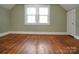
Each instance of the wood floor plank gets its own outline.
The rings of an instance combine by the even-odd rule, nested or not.
[[[24,34],[10,34],[3,37],[0,37],[0,54],[79,54],[79,40],[76,39],[68,35],[33,35],[29,34],[31,35],[27,34],[28,35]]]

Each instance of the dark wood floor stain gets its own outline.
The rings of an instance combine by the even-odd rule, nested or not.
[[[32,35],[18,34],[10,34],[3,37],[0,37],[0,54],[78,54],[79,52],[79,40],[75,39],[72,37],[68,35]]]

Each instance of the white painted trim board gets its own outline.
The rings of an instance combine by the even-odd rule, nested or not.
[[[0,33],[0,37],[4,36],[9,34],[11,32],[5,32],[1,34]]]
[[[47,35],[70,35],[66,32],[33,32],[21,31],[10,31],[8,32],[7,32],[0,34],[0,37],[10,34],[34,34]]]
[[[8,33],[15,34],[41,34],[52,35],[52,34],[57,35],[68,35],[68,33],[66,32],[33,32],[21,31],[11,31]]]
[[[74,34],[74,38],[78,39],[79,41],[79,36],[75,35]]]

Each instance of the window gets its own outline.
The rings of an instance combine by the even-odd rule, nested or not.
[[[25,24],[34,25],[44,25],[49,24],[49,6],[47,5],[25,5]]]

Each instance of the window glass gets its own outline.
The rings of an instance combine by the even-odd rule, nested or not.
[[[39,10],[39,15],[48,15],[48,8],[46,7],[40,7]]]
[[[47,16],[39,16],[39,23],[48,23],[48,19]]]
[[[27,16],[27,23],[36,23],[35,16]]]
[[[27,15],[36,15],[36,8],[32,7],[28,7],[27,10],[26,14],[27,12]]]

